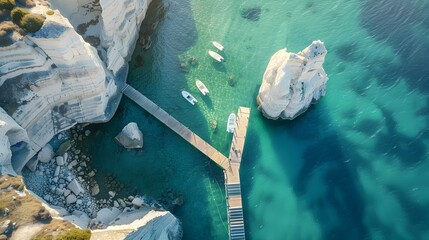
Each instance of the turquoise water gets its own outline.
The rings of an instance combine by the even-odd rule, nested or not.
[[[128,82],[226,155],[232,137],[225,132],[227,116],[239,106],[250,106],[252,110],[241,171],[246,233],[247,239],[429,239],[429,161],[428,157],[429,73],[427,57],[429,53],[429,1],[344,0],[326,1],[277,0],[219,1],[196,0],[182,1],[166,0],[153,2],[142,28],[142,34],[152,36],[153,46],[146,52],[138,46],[132,58]],[[185,239],[227,239],[226,216],[222,170],[170,130],[124,97],[115,117],[109,123],[90,126],[93,131],[88,144],[100,182],[105,174],[113,174],[127,186],[120,194],[143,194],[164,201],[169,198],[167,192],[184,196],[184,205],[172,211],[182,221]],[[283,47],[296,53],[318,38],[324,41],[328,52],[324,66],[329,78],[327,96],[294,121],[272,121],[263,118],[256,108],[255,98],[266,66],[272,54]],[[136,121],[144,134],[144,149],[140,151],[124,151],[112,139],[129,121]],[[225,63],[216,63],[207,54],[213,39],[225,45]],[[198,106],[192,106],[181,97],[180,90],[188,90],[199,100]],[[194,84],[197,78],[202,80],[211,92],[209,97],[202,97]],[[253,9],[254,19],[246,19],[241,15],[248,9]],[[211,129],[210,123],[213,119],[217,121],[217,130]],[[192,66],[188,61],[194,56],[199,64]],[[142,59],[142,67],[135,66],[139,55]],[[227,80],[234,77],[234,84]]]

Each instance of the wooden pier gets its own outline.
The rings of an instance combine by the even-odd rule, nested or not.
[[[142,94],[127,84],[122,84],[119,88],[121,92],[170,128],[217,164],[224,169],[226,199],[228,215],[228,231],[230,240],[244,240],[245,236],[244,223],[239,172],[248,124],[250,112],[250,108],[240,107],[237,114],[237,119],[230,151],[229,158],[226,157],[197,135]]]
[[[232,142],[229,156],[231,169],[227,171],[224,171],[225,179],[225,187],[229,229],[229,236],[230,240],[245,240],[245,235],[244,222],[240,178],[239,172],[245,141],[251,108],[239,107],[237,114],[236,125],[234,129]]]

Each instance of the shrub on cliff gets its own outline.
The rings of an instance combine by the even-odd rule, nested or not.
[[[16,6],[15,1],[16,0],[0,0],[0,10],[4,10],[3,9],[7,10],[11,10]]]
[[[21,19],[20,25],[25,31],[33,33],[38,31],[42,27],[45,20],[45,18],[44,16],[40,14],[31,13],[26,15]]]
[[[5,21],[0,23],[0,47],[8,46],[14,43],[15,40],[14,37],[17,37],[24,34],[23,30],[18,26],[13,23],[14,22],[9,21]],[[20,34],[13,34],[14,32]]]
[[[60,235],[55,239],[57,240],[89,240],[91,236],[91,234],[90,230],[86,229],[72,229]]]
[[[29,11],[22,8],[16,7],[11,11],[10,17],[11,15],[12,21],[16,24],[20,24],[21,21],[24,16],[30,13]]]
[[[34,7],[36,5],[33,0],[16,0],[16,2],[26,7],[31,8],[29,7]]]

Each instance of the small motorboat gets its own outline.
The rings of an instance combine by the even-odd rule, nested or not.
[[[222,45],[218,42],[217,41],[213,41],[212,43],[218,50],[223,51],[224,51],[224,49],[223,45]]]
[[[234,130],[236,123],[236,115],[233,113],[231,113],[228,118],[227,127],[227,132],[232,133],[234,132]]]
[[[207,88],[201,81],[197,79],[196,81],[196,85],[200,92],[204,95],[205,95],[209,94],[209,90]]]
[[[213,51],[209,50],[208,53],[212,58],[219,62],[225,61],[224,60],[224,58],[222,56],[217,53]]]
[[[193,105],[198,102],[189,92],[183,90],[182,93],[181,91],[183,97],[190,103]]]

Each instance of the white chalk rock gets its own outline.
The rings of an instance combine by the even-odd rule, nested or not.
[[[62,167],[58,166],[57,166],[55,170],[54,175],[55,177],[59,176],[60,172],[60,168]]]
[[[306,111],[311,104],[316,102],[325,95],[328,78],[322,66],[327,52],[323,42],[319,40],[312,42],[312,44],[297,54],[288,52],[284,49],[280,50],[273,55],[264,74],[262,83],[257,98],[258,105],[264,116],[271,119],[293,119],[302,113]]]
[[[56,157],[56,164],[59,166],[63,166],[65,164],[64,157],[60,156]]]
[[[77,181],[78,180],[74,179],[68,184],[67,188],[72,191],[75,195],[79,195],[79,194],[84,192],[84,190],[81,186]]]
[[[66,199],[66,204],[71,204],[76,202],[77,201],[77,197],[73,194],[71,194],[67,196]]]
[[[113,209],[105,208],[104,208],[97,212],[97,216],[96,219],[103,223],[107,225],[115,219],[122,211],[119,209],[115,207],[111,208]]]
[[[130,123],[126,125],[123,129],[115,138],[118,142],[126,148],[142,148],[143,146],[143,135],[142,133],[135,122],[130,122]]]
[[[141,207],[144,203],[143,200],[137,197],[132,200],[132,204],[137,207]]]
[[[50,144],[46,144],[41,150],[38,154],[37,157],[37,158],[40,162],[47,163],[53,158],[54,154],[52,146]]]
[[[91,188],[91,196],[95,196],[100,192],[99,187],[99,186],[96,182]]]
[[[90,221],[90,219],[88,216],[88,215],[81,211],[76,210],[72,212],[72,215],[68,215],[63,217],[65,219],[73,223],[83,229],[89,228],[88,227],[88,225]]]
[[[72,192],[68,189],[64,190],[64,196],[66,197]]]

